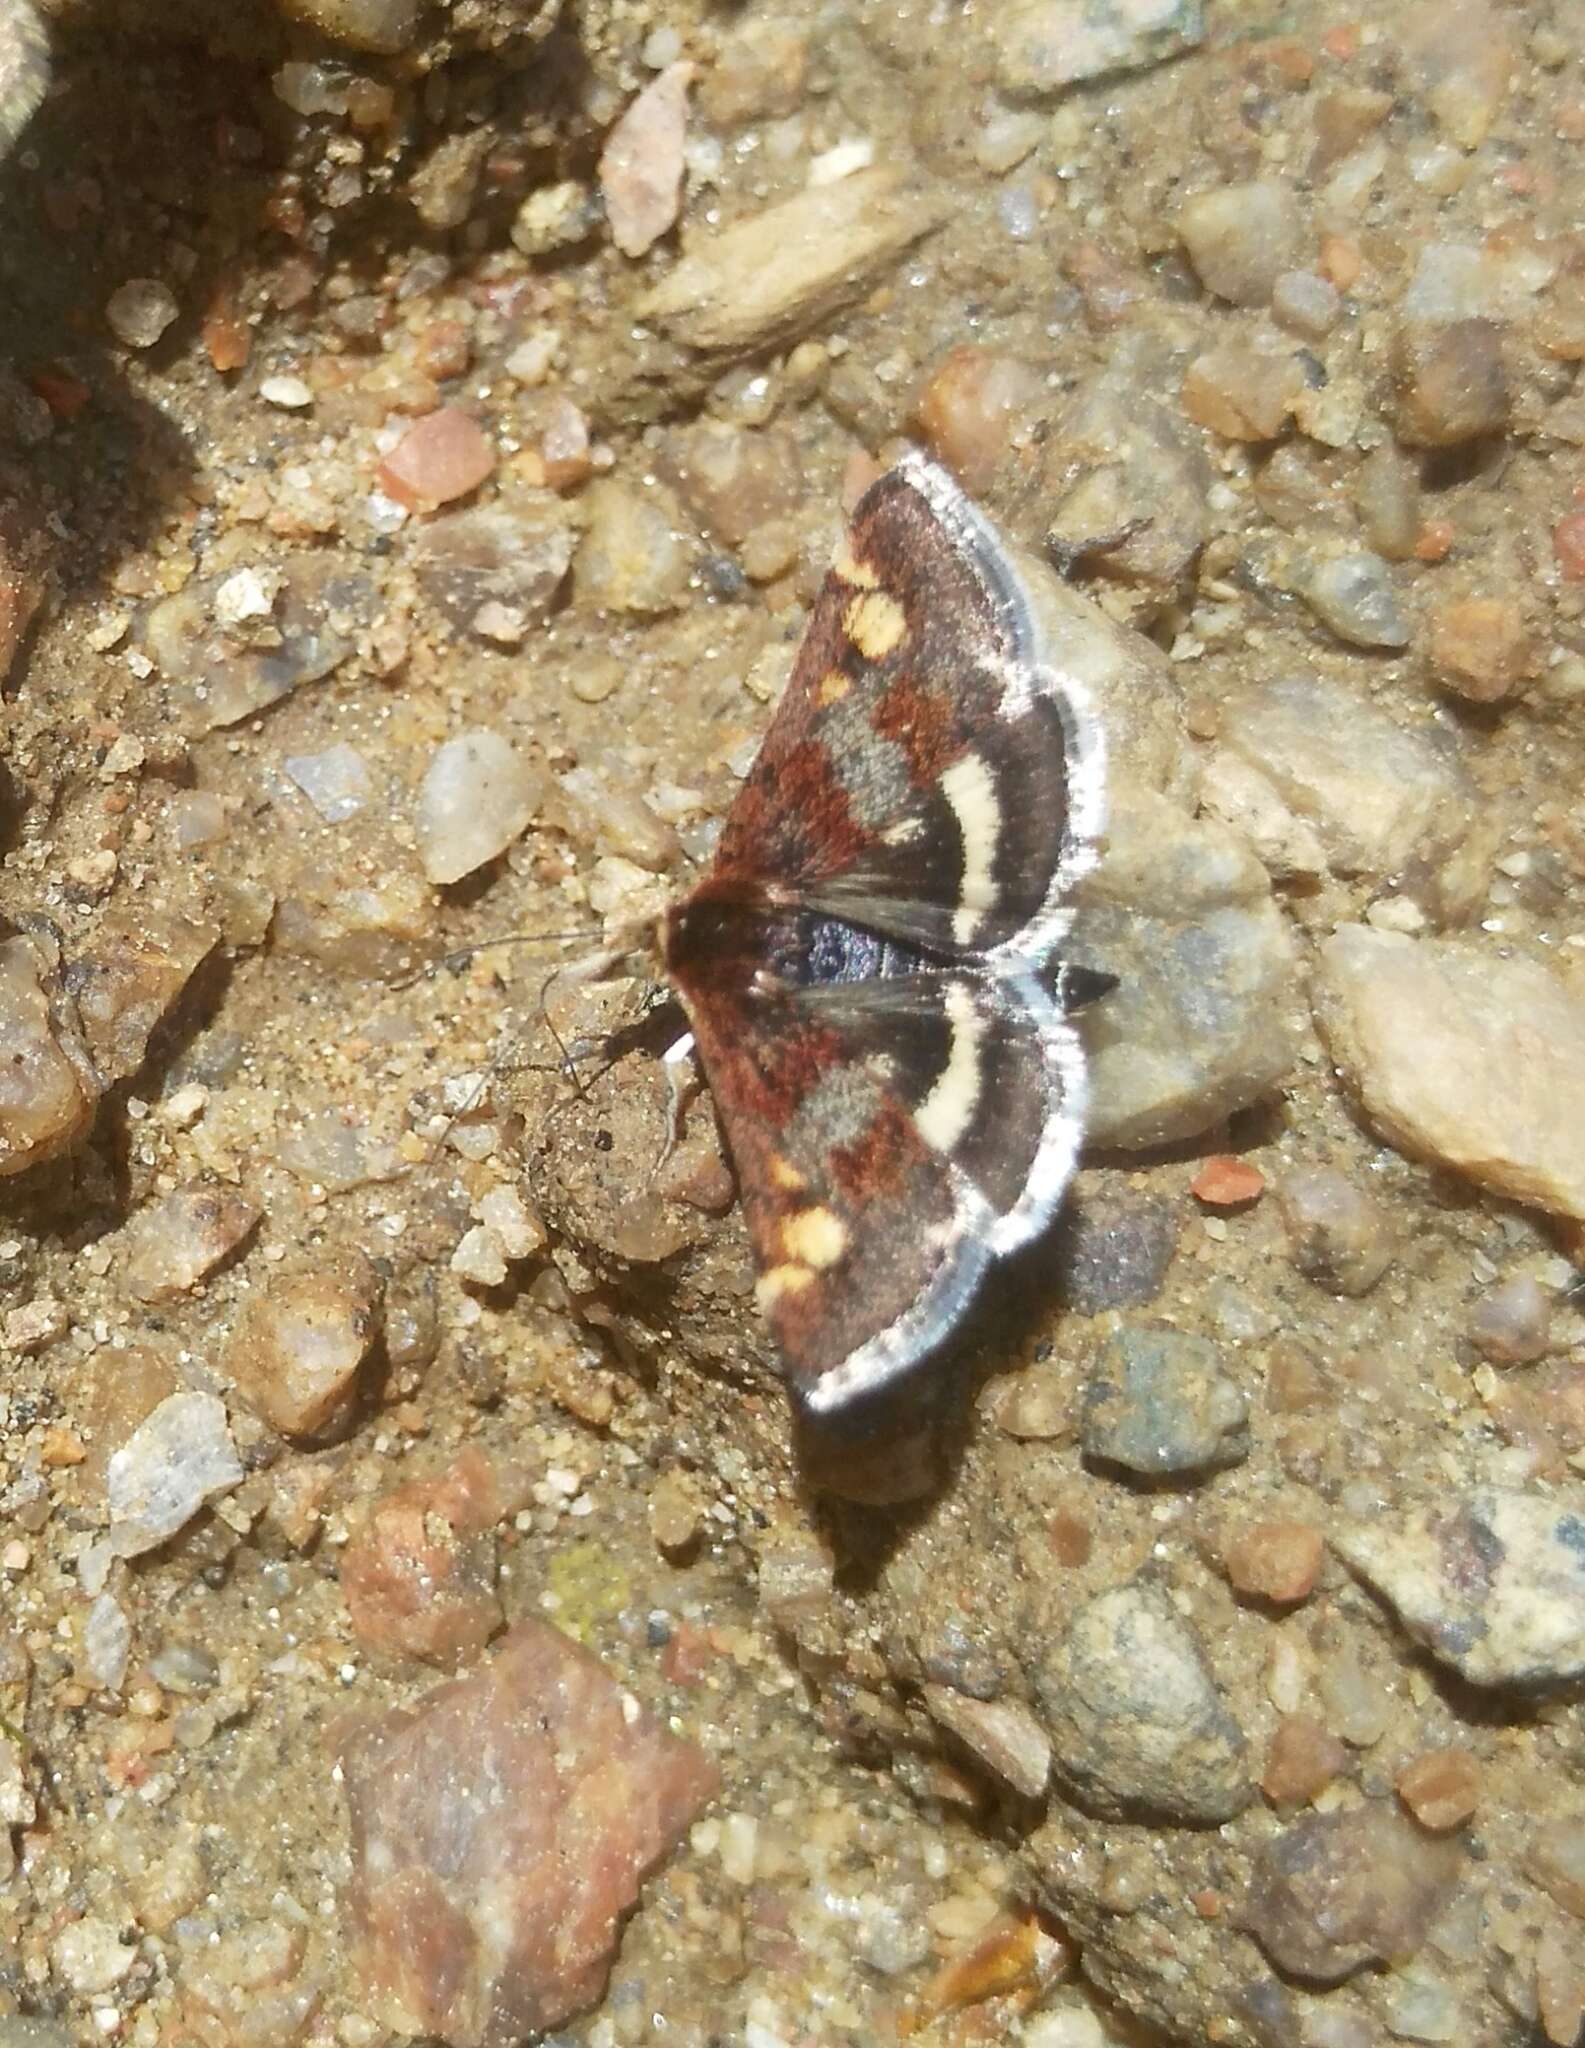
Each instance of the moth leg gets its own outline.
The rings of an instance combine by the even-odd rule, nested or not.
[[[681,1141],[683,1121],[687,1108],[699,1091],[700,1079],[693,1032],[689,1031],[681,1035],[661,1056],[667,1084],[667,1129],[664,1144],[652,1170],[652,1178],[664,1169]]]

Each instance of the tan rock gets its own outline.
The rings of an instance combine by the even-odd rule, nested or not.
[[[190,1290],[243,1244],[258,1222],[262,1212],[233,1189],[196,1180],[181,1187],[135,1217],[122,1235],[128,1251],[124,1285],[135,1298],[148,1302],[167,1301]]]
[[[1503,957],[1481,942],[1459,939],[1418,941],[1361,926],[1344,926],[1323,946],[1315,994],[1318,1022],[1348,1087],[1386,1139],[1406,1153],[1454,1168],[1501,1195],[1585,1220],[1585,1151],[1578,1138],[1585,1125],[1585,1001],[1546,967],[1522,956]]]
[[[941,205],[904,166],[881,164],[830,184],[812,188],[691,243],[687,254],[638,307],[639,317],[701,350],[741,352],[793,339],[859,296],[898,256],[939,222]]]
[[[294,1437],[321,1437],[349,1418],[356,1396],[358,1376],[375,1340],[380,1286],[373,1266],[362,1253],[319,1249],[310,1263],[292,1271],[274,1271],[249,1300],[228,1345],[224,1364],[245,1404],[283,1434]]]
[[[19,935],[0,943],[0,1176],[18,1173],[66,1150],[90,1127],[98,1095],[88,1062],[56,1023],[45,982],[51,967],[41,948],[28,937]]]

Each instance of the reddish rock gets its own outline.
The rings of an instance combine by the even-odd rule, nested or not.
[[[1218,1208],[1240,1207],[1256,1201],[1265,1189],[1265,1179],[1259,1168],[1233,1155],[1212,1155],[1204,1161],[1190,1184],[1190,1191],[1197,1200],[1209,1207]]]
[[[1575,581],[1585,579],[1585,505],[1560,518],[1553,531],[1553,543],[1554,553],[1560,572],[1565,579]]]
[[[346,1549],[341,1568],[341,1583],[354,1633],[366,1650],[394,1657],[414,1657],[453,1671],[474,1657],[503,1625],[504,1617],[496,1587],[495,1524],[523,1503],[524,1489],[507,1482],[478,1447],[469,1444],[443,1473],[409,1482],[384,1497]]]
[[[1396,1778],[1396,1789],[1405,1807],[1423,1827],[1434,1833],[1444,1833],[1461,1826],[1473,1816],[1480,1799],[1482,1780],[1479,1762],[1465,1747],[1454,1745],[1426,1752],[1405,1766]]]
[[[1483,704],[1499,703],[1517,693],[1534,672],[1538,653],[1520,606],[1511,597],[1467,596],[1439,604],[1430,612],[1429,658],[1438,682],[1467,701]]]
[[[675,224],[680,204],[684,167],[688,91],[696,70],[693,64],[684,60],[665,67],[629,105],[608,136],[600,160],[599,175],[608,221],[616,246],[628,257],[640,257]]]
[[[1290,1713],[1282,1718],[1274,1733],[1260,1784],[1266,1799],[1279,1806],[1305,1804],[1314,1800],[1346,1767],[1349,1753],[1341,1742],[1311,1716]]]
[[[460,408],[444,407],[416,421],[381,463],[378,474],[379,485],[391,498],[413,510],[426,510],[459,499],[476,489],[491,474],[495,463],[495,448],[474,419]]]
[[[349,1896],[369,1999],[378,2023],[403,2034],[435,2034],[453,2048],[513,2048],[525,2036],[559,2026],[601,1998],[615,1950],[619,1922],[637,1898],[640,1881],[664,1860],[718,1785],[716,1766],[693,1744],[670,1735],[610,1678],[596,1659],[542,1621],[528,1620],[514,1627],[489,1665],[345,1736],[340,1752],[350,1810],[353,1870]]]
[[[1255,1524],[1229,1543],[1225,1557],[1228,1577],[1236,1591],[1245,1596],[1288,1605],[1307,1598],[1317,1581],[1324,1555],[1324,1542],[1319,1531],[1304,1523],[1276,1519]]]

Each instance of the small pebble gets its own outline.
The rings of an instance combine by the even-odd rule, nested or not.
[[[1189,198],[1179,211],[1177,226],[1190,261],[1205,287],[1217,296],[1236,305],[1257,306],[1270,302],[1278,279],[1291,268],[1300,248],[1304,228],[1291,184],[1274,178],[1221,187]]]
[[[688,61],[670,63],[631,103],[607,137],[599,162],[600,183],[613,240],[624,256],[640,257],[675,224],[681,201],[688,92],[697,68]]]
[[[1124,1328],[1105,1345],[1084,1395],[1082,1437],[1086,1456],[1149,1478],[1219,1469],[1241,1462],[1249,1452],[1248,1404],[1239,1387],[1223,1372],[1217,1348],[1203,1339],[1164,1327],[1157,1329]]]
[[[578,244],[594,233],[601,218],[599,200],[591,187],[583,181],[568,179],[534,189],[521,203],[511,230],[511,241],[520,252],[529,256],[542,256]]]
[[[132,279],[118,288],[106,304],[107,321],[116,339],[129,348],[146,349],[157,343],[178,315],[180,309],[174,294],[161,282],[149,279]]]
[[[466,1231],[453,1253],[450,1263],[451,1271],[472,1284],[485,1287],[499,1286],[507,1279],[508,1268],[502,1245],[493,1230],[481,1224]]]
[[[1322,340],[1338,322],[1342,306],[1341,295],[1333,284],[1313,271],[1291,270],[1278,277],[1272,292],[1272,313],[1277,322],[1291,332],[1310,340]]]
[[[454,883],[504,852],[536,816],[545,788],[543,774],[498,733],[482,729],[461,734],[435,750],[415,806],[415,829],[424,872],[431,883]]]
[[[1558,521],[1553,530],[1553,550],[1560,574],[1567,581],[1585,580],[1585,506],[1581,506]]]
[[[1164,1589],[1139,1580],[1097,1595],[1075,1610],[1053,1646],[1031,1643],[1040,1660],[1031,1673],[1059,1777],[1087,1810],[1115,1817],[1143,1813],[1198,1827],[1219,1823],[1241,1811],[1251,1796],[1244,1735],[1217,1686],[1200,1644]]]
[[[290,375],[271,375],[262,380],[259,387],[259,395],[264,402],[279,409],[291,411],[302,410],[312,406],[314,399],[312,388],[301,377]]]
[[[1585,1219],[1585,1155],[1575,1135],[1585,1126],[1585,987],[1540,957],[1501,950],[1482,935],[1423,939],[1343,923],[1321,944],[1312,1003],[1329,1055],[1376,1130],[1405,1153],[1463,1172],[1480,1186],[1567,1217]]]
[[[1352,488],[1355,502],[1366,537],[1375,551],[1390,562],[1412,559],[1422,527],[1420,482],[1416,466],[1388,439],[1375,448],[1355,472]]]
[[[1297,1712],[1283,1715],[1274,1732],[1261,1779],[1261,1791],[1272,1804],[1280,1807],[1311,1803],[1348,1768],[1348,1752],[1340,1740],[1311,1717]]]
[[[1389,564],[1373,553],[1360,551],[1324,558],[1313,566],[1303,585],[1303,593],[1315,614],[1341,641],[1365,648],[1399,649],[1409,644],[1411,629],[1400,602]]]
[[[1564,1911],[1585,1922],[1585,1809],[1543,1821],[1531,1836],[1524,1863],[1526,1872]]]
[[[377,474],[381,490],[408,510],[428,510],[470,494],[490,476],[496,461],[494,445],[472,416],[455,407],[444,407],[416,421],[381,463]]]
[[[185,1526],[206,1502],[230,1490],[243,1480],[224,1405],[216,1396],[200,1392],[181,1392],[165,1398],[109,1459],[106,1483],[110,1542],[116,1556],[133,1558],[159,1546]]]
[[[1474,318],[1439,324],[1407,322],[1399,335],[1395,364],[1398,382],[1395,422],[1399,438],[1409,444],[1436,448],[1456,446],[1506,429],[1510,413],[1510,395],[1498,328],[1490,319]]]
[[[687,543],[686,525],[672,496],[658,489],[638,489],[613,477],[593,483],[583,497],[587,525],[574,562],[575,589],[581,601],[595,608],[640,616],[652,616],[675,610],[687,589],[691,551]]]
[[[1031,416],[1045,394],[1039,374],[1020,359],[967,343],[951,350],[931,375],[916,404],[916,415],[933,451],[971,493],[986,490],[1011,448],[1011,430],[1021,416]]]
[[[657,1547],[666,1555],[676,1557],[691,1549],[703,1534],[704,1524],[698,1490],[694,1482],[683,1473],[674,1470],[661,1473],[650,1490],[647,1502],[647,1514],[651,1535]]]
[[[1337,1813],[1308,1815],[1295,1821],[1258,1853],[1245,1906],[1245,1924],[1280,1970],[1317,1984],[1337,1983],[1375,1962],[1400,1963],[1418,1950],[1456,1887],[1463,1861],[1452,1845],[1422,1836],[1387,1804],[1377,1799]]]
[[[107,1919],[89,1916],[71,1921],[54,1939],[50,1953],[54,1973],[69,1990],[82,1997],[110,1991],[124,1979],[138,1959],[138,1948],[123,1941],[120,1925]]]
[[[1434,1833],[1445,1833],[1464,1825],[1476,1812],[1483,1788],[1480,1763],[1467,1748],[1455,1745],[1424,1753],[1403,1768],[1396,1778],[1396,1789],[1404,1806],[1422,1826]]]
[[[173,1300],[189,1291],[244,1244],[260,1220],[261,1210],[233,1189],[218,1183],[197,1180],[179,1187],[147,1209],[139,1211],[121,1234],[127,1254],[124,1276],[126,1290],[139,1301],[155,1303]]]
[[[1362,1296],[1379,1282],[1395,1255],[1394,1235],[1383,1207],[1335,1168],[1294,1169],[1277,1186],[1277,1202],[1289,1239],[1290,1255],[1297,1270],[1319,1285],[1343,1296]]]
[[[1482,1357],[1493,1364],[1508,1366],[1532,1363],[1545,1356],[1550,1346],[1552,1297],[1532,1275],[1519,1273],[1484,1294],[1471,1311],[1467,1327],[1468,1338]]]
[[[1512,597],[1461,597],[1437,603],[1430,612],[1427,654],[1436,680],[1464,700],[1479,704],[1501,703],[1516,694],[1535,672],[1537,652],[1522,610]]]
[[[515,1261],[531,1257],[542,1250],[548,1240],[544,1225],[516,1189],[505,1185],[497,1185],[480,1199],[477,1211],[482,1223],[492,1232],[507,1258]]]
[[[1305,1523],[1290,1521],[1268,1521],[1254,1524],[1227,1545],[1225,1561],[1230,1582],[1240,1594],[1287,1606],[1307,1598],[1317,1582],[1326,1550],[1320,1531]]]
[[[1260,1169],[1249,1162],[1227,1154],[1217,1154],[1205,1160],[1190,1183],[1190,1193],[1201,1203],[1212,1208],[1238,1208],[1254,1203],[1265,1190],[1265,1178]]]
[[[421,0],[283,0],[282,11],[303,21],[323,35],[351,49],[394,56],[408,48],[416,32],[421,11]]]
[[[373,795],[373,781],[363,756],[345,743],[337,743],[319,753],[287,757],[282,764],[288,776],[305,795],[323,822],[334,825],[345,822],[367,806]]]
[[[272,1270],[253,1292],[236,1324],[225,1353],[225,1365],[242,1400],[274,1428],[292,1439],[320,1438],[338,1431],[352,1414],[360,1372],[378,1336],[379,1278],[363,1254],[321,1245],[307,1269]]]

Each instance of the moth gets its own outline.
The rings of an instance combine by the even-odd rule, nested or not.
[[[789,684],[698,885],[666,909],[654,938],[685,1014],[734,1164],[758,1268],[757,1293],[797,1401],[818,1416],[860,1404],[930,1357],[958,1325],[992,1263],[1027,1243],[1051,1221],[1073,1172],[1085,1121],[1085,1060],[1069,1011],[1110,985],[1109,978],[1057,961],[1074,883],[1092,864],[1104,814],[1105,749],[1083,687],[1046,643],[1023,579],[992,526],[942,468],[913,453],[878,479],[860,499],[814,606]]]

